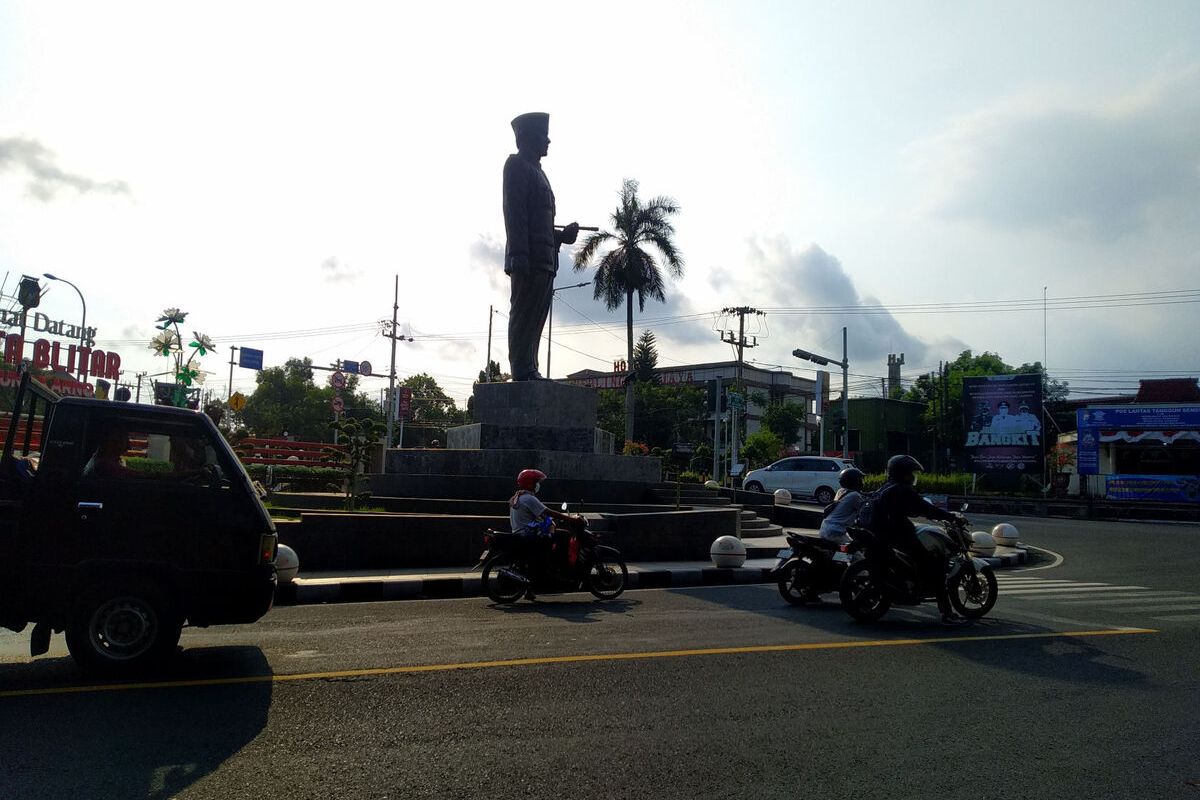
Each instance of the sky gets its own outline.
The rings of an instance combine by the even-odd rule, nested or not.
[[[490,353],[506,365],[507,280],[502,271],[501,165],[514,148],[509,120],[529,110],[551,113],[551,144],[543,165],[556,193],[560,221],[607,227],[623,179],[638,180],[643,197],[670,195],[681,207],[675,221],[686,274],[635,314],[635,333],[654,331],[662,366],[728,360],[726,306],[755,306],[748,361],[809,376],[813,366],[790,355],[795,347],[840,358],[842,326],[848,329],[852,395],[877,395],[889,353],[904,353],[908,380],[967,350],[996,352],[1010,364],[1040,361],[1083,396],[1135,389],[1139,377],[1200,375],[1200,6],[1194,2],[857,2],[365,3],[53,3],[0,0],[0,273],[10,294],[21,275],[57,274],[80,288],[100,347],[121,353],[127,378],[168,368],[147,347],[160,311],[175,306],[189,313],[186,327],[214,337],[218,352],[201,359],[208,387],[225,396],[231,345],[263,349],[266,367],[307,355],[317,364],[366,359],[385,376],[391,351],[378,321],[391,318],[395,277],[399,283],[398,376],[429,372],[461,405]],[[585,287],[559,291],[553,312],[551,377],[610,366],[626,352],[625,309],[607,310]],[[74,323],[81,300],[69,286],[49,281],[40,311]],[[556,286],[590,280],[565,251]],[[255,372],[234,367],[233,389],[253,391]],[[387,381],[376,376],[361,385],[376,393]]]

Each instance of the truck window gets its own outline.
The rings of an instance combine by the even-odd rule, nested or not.
[[[143,421],[132,425],[118,419],[96,421],[89,428],[88,440],[84,450],[85,460],[81,473],[81,478],[186,482],[211,485],[215,480],[223,480],[225,471],[202,429],[181,425],[148,425]]]

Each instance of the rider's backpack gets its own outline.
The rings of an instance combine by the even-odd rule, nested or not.
[[[854,520],[850,524],[851,526],[874,531],[875,513],[875,506],[879,497],[879,491],[873,492],[861,492],[862,500]]]

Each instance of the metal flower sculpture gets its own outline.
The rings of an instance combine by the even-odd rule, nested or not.
[[[176,308],[167,308],[158,318],[156,327],[160,332],[152,338],[149,348],[159,355],[175,358],[175,388],[171,396],[172,405],[186,406],[188,399],[188,388],[203,381],[203,374],[200,370],[197,359],[211,352],[215,352],[216,348],[211,338],[197,331],[193,331],[194,337],[188,346],[190,352],[183,347],[180,326],[186,320],[187,312],[183,312]],[[189,353],[185,360],[185,352]]]

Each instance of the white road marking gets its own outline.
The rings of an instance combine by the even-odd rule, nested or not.
[[[1177,615],[1155,616],[1152,619],[1168,621],[1200,621],[1200,614],[1179,614]]]
[[[1013,595],[1035,599],[1043,599],[1061,595],[1065,597],[1074,596],[1080,594],[1094,594],[1112,592],[1122,592],[1142,590],[1149,588],[1142,586],[1102,586],[1092,586],[1062,587],[1051,589],[1022,589],[1005,592],[1002,594]]]
[[[1064,600],[1062,604],[1071,605],[1110,605],[1114,606],[1127,605],[1135,605],[1141,602],[1176,602],[1193,597],[1185,593],[1171,591],[1145,592],[1123,594],[1114,599],[1102,599]]]
[[[1121,611],[1125,613],[1162,612],[1185,611],[1200,611],[1200,599],[1189,603],[1170,606],[1159,606],[1151,605],[1122,608]]]

